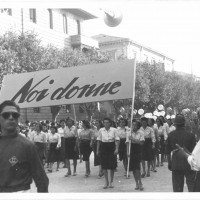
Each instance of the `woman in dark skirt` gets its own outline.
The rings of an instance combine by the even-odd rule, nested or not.
[[[53,125],[50,129],[51,132],[50,133],[47,140],[49,144],[49,151],[48,158],[47,160],[49,164],[50,162],[50,165],[48,171],[51,172],[52,172],[52,170],[54,162],[57,162],[57,166],[56,171],[60,170],[59,169],[59,164],[62,159],[61,152],[61,139],[60,134],[57,133],[57,128],[54,126]]]
[[[167,135],[165,127],[163,126],[163,122],[161,118],[158,117],[156,120],[158,134],[159,142],[160,149],[159,153],[161,154],[161,163],[159,163],[159,155],[158,153],[157,160],[157,165],[158,167],[160,166],[158,165],[163,166],[165,151],[165,142],[167,138]]]
[[[144,145],[142,147],[142,166],[143,170],[142,177],[143,179],[145,176],[149,177],[150,175],[150,167],[153,156],[152,149],[156,148],[155,147],[155,136],[154,132],[152,128],[148,126],[148,118],[144,117],[141,118],[142,128],[141,126],[140,130],[143,131],[145,140],[144,143]],[[144,161],[147,161],[147,172],[146,172],[145,168],[146,162]]]
[[[92,137],[93,135],[89,121],[85,120],[82,120],[82,128],[84,128],[80,131],[79,135],[80,147],[80,152],[83,156],[83,161],[85,161],[85,165],[86,169],[85,177],[88,177],[90,174],[90,163],[89,159],[92,151]]]
[[[144,142],[144,133],[140,130],[141,124],[139,121],[133,121],[132,125],[133,129],[129,135],[127,134],[126,142],[127,148],[127,154],[130,160],[129,163],[129,171],[133,171],[133,174],[135,179],[136,185],[135,190],[143,190],[143,185],[141,179],[140,164],[141,160],[142,146]],[[129,153],[129,149],[130,147],[130,151]],[[129,146],[130,145],[132,146]]]
[[[99,173],[98,177],[101,178],[103,175],[103,173],[100,160],[100,156],[97,155],[97,139],[99,135],[99,131],[103,126],[102,122],[100,120],[96,120],[95,123],[95,127],[93,129],[92,145],[92,147],[94,154],[94,166],[99,166]]]
[[[40,123],[36,123],[35,126],[35,132],[34,130],[33,135],[31,139],[34,143],[36,146],[37,150],[39,154],[40,159],[42,164],[44,165],[45,163],[47,144],[47,138],[45,133],[43,132],[42,131],[42,125]]]
[[[99,137],[96,139],[98,140],[97,147],[97,155],[100,155],[100,157],[102,168],[104,172],[105,180],[105,184],[103,188],[105,189],[109,187],[109,188],[113,188],[114,172],[117,166],[117,159],[116,155],[118,154],[119,144],[119,137],[117,133],[117,129],[112,127],[111,126],[111,120],[108,118],[104,118],[103,122],[104,126],[104,128],[101,128],[99,131]],[[108,177],[108,169],[110,173],[110,177]],[[101,143],[101,151],[100,148],[100,141]]]
[[[119,160],[122,161],[123,161],[123,163],[125,171],[124,176],[126,176],[127,172],[126,173],[127,169],[127,163],[128,165],[126,150],[126,139],[127,133],[131,130],[126,126],[128,125],[128,121],[126,119],[122,118],[120,118],[119,121],[119,126],[117,130],[118,132],[119,138],[120,136],[119,152]]]
[[[76,126],[72,125],[74,124],[74,122],[71,118],[67,118],[69,119],[66,119],[66,127],[64,129],[65,147],[65,162],[67,166],[68,170],[67,174],[64,176],[67,177],[71,175],[71,170],[70,161],[72,158],[73,162],[73,176],[75,176],[77,175],[76,171],[77,163],[77,159],[79,158],[78,151],[78,135]]]

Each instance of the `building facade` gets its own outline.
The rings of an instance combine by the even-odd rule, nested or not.
[[[121,58],[133,59],[135,57],[138,62],[142,62],[147,61],[152,64],[157,63],[162,63],[164,66],[166,71],[167,70],[171,71],[175,68],[173,68],[175,60],[172,58],[164,54],[145,46],[138,43],[128,38],[117,37],[115,36],[111,36],[103,34],[102,34],[97,35],[92,37],[97,40],[99,43],[99,47],[100,51],[108,52],[112,56],[114,60],[117,60]]]

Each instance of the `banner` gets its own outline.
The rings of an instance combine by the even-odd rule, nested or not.
[[[94,64],[58,69],[46,70],[34,72],[7,75],[4,77],[0,95],[0,100],[1,104],[5,100],[14,100],[21,108],[34,107],[38,107],[55,105],[74,104],[90,102],[132,98],[133,94],[134,68],[134,60],[124,60],[126,61],[104,63],[102,64]]]

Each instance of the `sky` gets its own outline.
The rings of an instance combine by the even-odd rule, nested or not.
[[[176,0],[172,1],[158,0],[151,0],[147,1],[143,0],[139,1],[120,1],[120,0],[110,3],[108,1],[101,5],[98,0],[95,8],[110,9],[121,11],[123,15],[122,23],[116,27],[108,27],[104,22],[102,17],[104,12],[100,11],[100,18],[84,22],[84,33],[89,36],[100,34],[105,34],[114,36],[127,37],[138,43],[156,50],[174,59],[175,59],[174,70],[180,71],[193,74],[200,77],[200,67],[199,63],[200,53],[199,49],[200,47],[200,1],[186,1]],[[87,3],[87,10],[94,10],[94,4]]]

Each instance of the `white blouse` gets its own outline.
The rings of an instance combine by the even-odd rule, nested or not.
[[[144,134],[144,132],[139,129],[138,131],[134,132],[131,133],[131,132],[128,133],[126,137],[126,144],[128,142],[135,143],[137,142],[133,141],[130,140],[134,139],[140,141],[145,141]]]
[[[48,138],[47,139],[48,143],[57,143],[57,146],[58,148],[61,147],[61,137],[59,133],[55,133],[55,134],[50,133],[49,135],[48,133]]]
[[[64,136],[65,138],[76,137],[78,136],[77,131],[75,126],[73,126],[70,128],[69,129],[67,125],[64,129]]]
[[[110,127],[110,129],[108,130],[104,129],[106,128],[101,128],[99,131],[99,137],[96,139],[103,142],[110,142],[119,141],[120,139],[118,135],[117,130],[116,128]]]
[[[126,137],[128,133],[130,130],[128,127],[123,128],[119,127],[117,129],[118,135],[120,139],[126,139]]]

